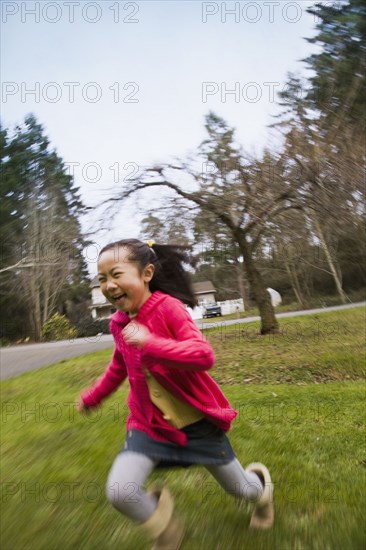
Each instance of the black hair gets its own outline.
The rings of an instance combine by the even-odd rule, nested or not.
[[[108,250],[114,249],[116,253],[116,260],[119,256],[119,252],[120,248],[126,248],[129,252],[126,260],[137,262],[140,272],[149,264],[153,264],[155,268],[153,277],[149,284],[150,291],[153,292],[158,290],[177,298],[187,305],[193,308],[197,305],[197,300],[194,294],[188,273],[184,270],[183,263],[190,264],[191,260],[188,251],[188,247],[176,245],[147,244],[137,239],[124,239],[106,245],[101,251],[99,255]]]

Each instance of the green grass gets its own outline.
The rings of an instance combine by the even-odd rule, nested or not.
[[[253,533],[247,530],[251,508],[237,502],[223,491],[203,468],[178,469],[152,474],[148,486],[165,479],[176,499],[177,509],[186,520],[187,534],[181,550],[268,550],[357,550],[365,547],[364,515],[365,505],[365,397],[363,349],[364,345],[364,311],[359,309],[281,321],[282,333],[275,337],[259,337],[256,333],[258,326],[242,327],[246,332],[236,337],[236,327],[223,332],[220,328],[205,332],[215,348],[218,363],[212,373],[239,414],[230,432],[230,440],[240,461],[245,465],[253,461],[262,461],[269,466],[275,485],[275,527],[269,532]],[[80,390],[94,381],[104,369],[111,352],[107,350],[25,374],[2,383],[1,479],[2,483],[2,550],[113,550],[146,550],[150,545],[137,528],[114,510],[105,498],[104,487],[109,469],[123,442],[127,390],[124,386],[90,417],[79,416],[72,406]]]
[[[204,336],[212,343],[216,356],[216,364],[213,375],[220,384],[277,383],[294,383],[301,384],[345,380],[365,379],[365,309],[361,307],[338,312],[324,313],[293,318],[279,319],[280,332],[276,335],[260,336],[259,331],[259,322],[227,326],[221,325],[203,332]]]

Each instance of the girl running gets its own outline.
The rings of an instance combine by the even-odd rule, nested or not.
[[[130,389],[128,400],[130,412],[127,421],[127,434],[122,450],[117,456],[110,471],[106,487],[107,497],[115,508],[139,525],[151,539],[155,540],[154,550],[179,549],[183,537],[184,527],[173,513],[173,500],[166,487],[147,493],[143,487],[147,478],[154,468],[180,466],[203,465],[226,491],[235,496],[256,503],[250,522],[250,528],[269,529],[273,523],[272,483],[267,467],[257,462],[244,469],[236,457],[226,434],[237,414],[207,371],[214,366],[214,352],[192,320],[184,304],[194,308],[196,301],[183,263],[188,259],[182,248],[131,239],[116,242],[103,248],[98,258],[98,276],[103,294],[117,310],[111,319],[110,328],[115,340],[115,350],[111,361],[103,376],[88,390],[82,392],[78,407],[79,411],[96,407],[128,378]]]

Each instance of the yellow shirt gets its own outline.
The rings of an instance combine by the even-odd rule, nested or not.
[[[204,418],[204,414],[194,407],[176,398],[169,392],[165,388],[161,386],[148,370],[144,368],[147,383],[151,400],[153,403],[163,414],[164,419],[175,428],[180,429],[188,425],[198,421]]]

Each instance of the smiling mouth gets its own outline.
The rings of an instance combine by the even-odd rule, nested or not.
[[[127,297],[127,294],[123,293],[125,294],[121,294],[112,296],[112,300],[116,302],[121,301],[119,300],[123,299]]]

